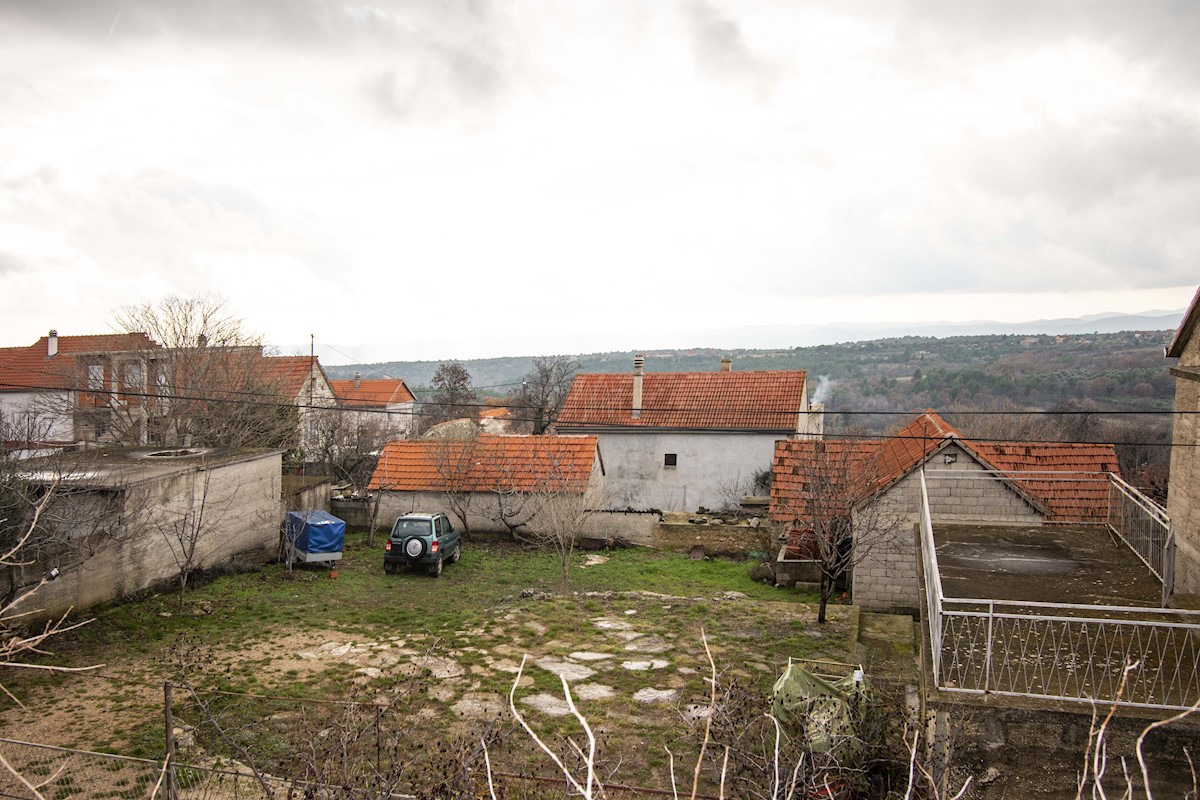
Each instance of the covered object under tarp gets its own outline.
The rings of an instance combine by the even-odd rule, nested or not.
[[[331,563],[342,559],[346,525],[344,521],[322,510],[287,512],[284,522],[281,556],[290,566],[294,561]]]

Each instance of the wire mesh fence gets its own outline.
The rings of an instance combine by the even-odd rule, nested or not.
[[[144,800],[163,797],[164,766],[162,762],[116,755],[69,749],[0,738],[0,754],[8,767],[0,771],[0,797],[36,799],[39,794],[45,798],[88,800]]]

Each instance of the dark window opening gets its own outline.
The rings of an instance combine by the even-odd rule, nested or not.
[[[677,467],[677,454],[673,453],[664,454],[664,467]]]

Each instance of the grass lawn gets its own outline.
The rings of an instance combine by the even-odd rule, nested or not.
[[[504,543],[465,543],[462,560],[435,579],[423,573],[383,574],[381,536],[370,549],[363,534],[351,534],[336,579],[322,570],[299,569],[289,575],[280,565],[215,578],[189,592],[181,609],[174,595],[154,595],[99,611],[92,623],[56,642],[51,662],[68,665],[105,664],[96,674],[8,674],[4,684],[27,705],[23,710],[6,700],[0,718],[4,736],[155,758],[162,754],[162,682],[174,682],[186,756],[198,760],[228,752],[231,741],[276,775],[295,769],[296,752],[313,753],[350,730],[408,789],[427,784],[434,769],[412,753],[433,749],[458,764],[480,736],[490,737],[493,762],[502,771],[554,771],[513,724],[506,702],[520,662],[528,655],[517,705],[548,742],[580,741],[581,727],[571,716],[557,716],[552,698],[561,698],[560,667],[577,671],[570,682],[583,714],[602,735],[601,758],[609,781],[667,788],[668,747],[679,757],[696,750],[696,726],[685,721],[692,704],[707,704],[709,667],[700,634],[706,632],[731,707],[759,709],[789,657],[847,660],[845,609],[833,607],[829,625],[816,626],[814,599],[749,581],[749,563],[691,560],[684,556],[637,548],[603,553],[605,562],[584,566],[590,554],[577,553],[570,595],[560,595],[560,565],[552,553]],[[200,694],[193,696],[181,686],[181,663]],[[224,737],[204,722],[221,719]],[[742,723],[729,717],[730,737]]]

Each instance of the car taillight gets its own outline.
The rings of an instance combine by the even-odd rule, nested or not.
[[[392,548],[392,544],[390,540],[386,542],[385,547],[385,551],[390,551]]]
[[[439,549],[439,544],[436,539],[431,542],[431,552],[436,553]]]

